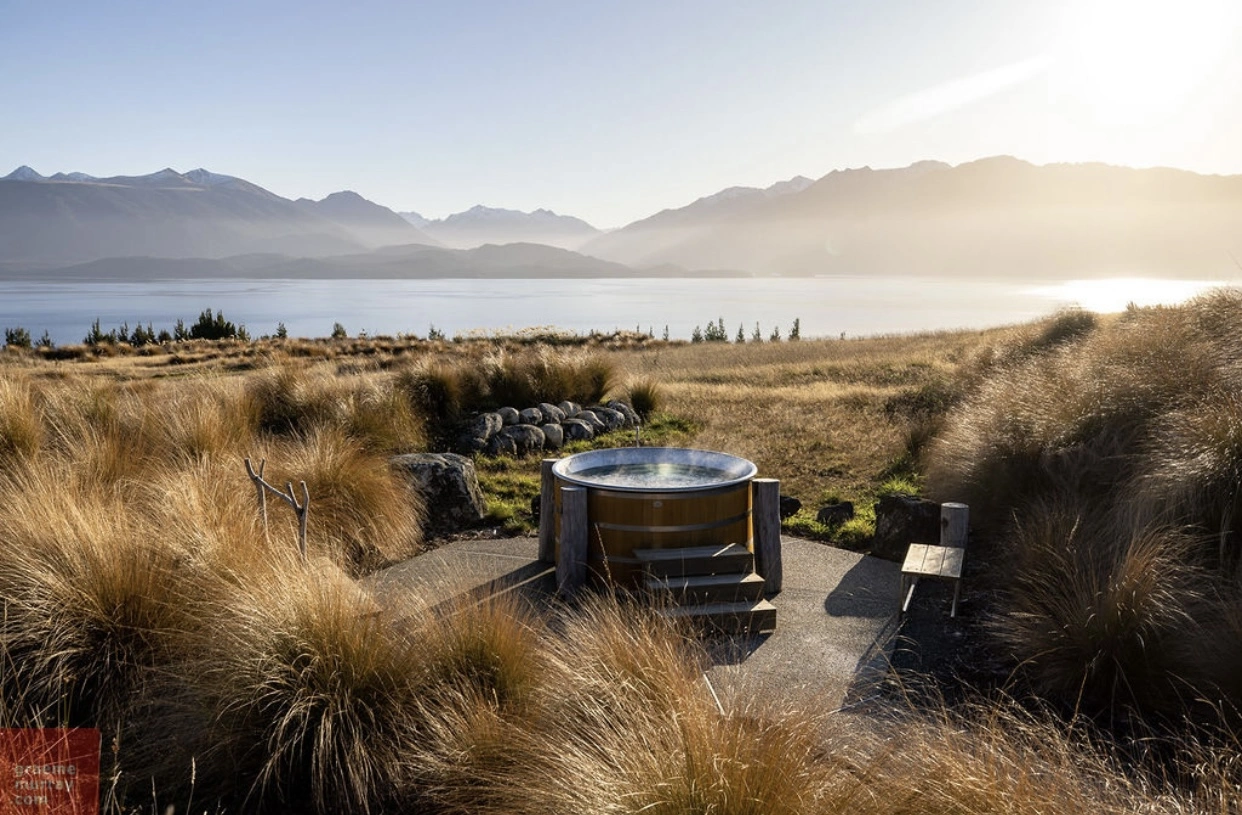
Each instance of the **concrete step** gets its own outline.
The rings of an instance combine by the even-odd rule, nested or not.
[[[634,554],[644,565],[650,575],[654,577],[679,577],[716,574],[740,574],[754,571],[754,556],[746,547],[739,544],[706,546],[681,548],[635,550]]]
[[[776,607],[765,599],[757,602],[716,603],[676,606],[664,610],[664,614],[673,619],[686,621],[704,628],[726,633],[754,633],[774,631],[776,626]]]
[[[665,597],[676,603],[725,603],[746,601],[753,602],[764,599],[765,580],[754,572],[740,574],[722,574],[659,578],[650,576],[645,582],[646,590],[659,597]]]

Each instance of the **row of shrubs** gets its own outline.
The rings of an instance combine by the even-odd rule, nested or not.
[[[974,378],[937,417],[937,438],[923,447],[928,488],[936,498],[969,502],[978,534],[972,552],[997,593],[990,625],[996,646],[1040,696],[1082,711],[1180,719],[1189,714],[1208,722],[1234,718],[1242,703],[1242,652],[1235,647],[1242,629],[1242,293],[1224,290],[1176,307],[1132,308],[1110,320],[1073,311],[1027,331],[1018,341],[996,347],[976,365]]]
[[[716,322],[709,321],[704,329],[697,325],[693,329],[691,336],[691,343],[712,342],[729,342],[729,335],[725,327],[724,317],[720,317]],[[789,330],[788,341],[797,341],[801,339],[800,318],[795,318]],[[738,330],[734,336],[734,342],[740,344],[747,342],[747,336],[743,324],[739,324]],[[757,321],[750,336],[750,342],[763,342],[763,335]],[[779,342],[781,338],[780,326],[774,326],[768,338],[769,342]],[[667,326],[664,339],[668,339]]]

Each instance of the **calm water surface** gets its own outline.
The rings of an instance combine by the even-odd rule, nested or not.
[[[79,343],[97,318],[105,331],[124,322],[171,329],[179,317],[189,325],[208,307],[247,327],[253,337],[274,333],[282,321],[291,336],[327,336],[337,321],[350,333],[426,335],[432,325],[447,335],[504,332],[547,325],[579,333],[639,328],[661,337],[666,325],[672,338],[688,339],[694,328],[723,317],[730,340],[741,325],[749,340],[757,323],[765,340],[777,326],[785,337],[794,319],[799,318],[803,337],[851,336],[993,326],[1036,319],[1070,304],[1101,311],[1119,310],[1132,301],[1142,305],[1178,302],[1206,289],[1236,281],[1113,280],[1026,283],[1013,281],[930,278],[833,278],[797,278],[522,280],[214,280],[130,283],[80,283],[0,282],[0,327],[24,327],[37,339],[46,330],[57,344]]]

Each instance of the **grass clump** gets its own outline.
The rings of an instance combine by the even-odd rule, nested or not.
[[[1235,578],[1235,525],[1242,460],[1242,434],[1237,405],[1242,395],[1233,328],[1242,327],[1242,293],[1218,291],[1177,307],[1134,310],[1106,325],[1064,316],[1047,331],[1059,337],[1036,354],[996,368],[951,417],[926,458],[929,490],[936,498],[968,502],[985,546],[975,548],[1002,594],[994,629],[1026,679],[1045,697],[1080,700],[1085,709],[1115,712],[1128,709],[1177,719],[1206,702],[1207,709],[1242,706],[1235,684],[1222,685],[1213,650],[1191,654],[1184,645],[1219,637],[1242,597]]]
[[[661,407],[662,399],[662,393],[659,383],[655,380],[648,377],[629,383],[626,391],[629,404],[645,423]]]
[[[245,808],[267,811],[378,812],[400,800],[407,753],[418,743],[417,681],[423,658],[413,644],[380,622],[364,595],[346,588],[329,573],[295,570],[291,574],[276,570],[256,582],[242,584],[215,609],[214,635],[200,674],[206,696],[215,700],[221,745],[236,763]]]
[[[500,348],[481,354],[470,353],[470,348],[457,355],[428,358],[398,373],[397,385],[413,406],[433,423],[450,426],[468,415],[505,406],[524,408],[544,402],[557,403],[567,400],[584,404],[596,403],[604,399],[615,385],[617,374],[614,363],[597,354],[556,351],[548,347],[536,346],[515,351]]]

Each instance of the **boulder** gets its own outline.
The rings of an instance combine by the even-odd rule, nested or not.
[[[548,423],[543,425],[541,429],[544,433],[546,449],[557,450],[561,448],[564,442],[564,431],[561,424]]]
[[[474,418],[469,426],[469,432],[473,435],[485,438],[489,438],[500,430],[504,423],[503,418],[498,412],[486,412],[479,414]]]
[[[640,416],[627,404],[619,400],[613,400],[608,402],[606,406],[621,413],[625,416],[625,420],[626,426],[632,427],[641,423]]]
[[[826,526],[835,527],[853,518],[855,514],[854,505],[848,500],[823,506],[818,512],[816,518],[818,522]]]
[[[521,424],[505,427],[496,438],[507,437],[513,440],[517,455],[522,456],[535,452],[542,451],[545,443],[545,435],[539,427],[527,424]]]
[[[559,407],[550,403],[539,403],[538,407],[543,414],[545,422],[558,424],[566,418],[564,411]]]
[[[909,543],[926,543],[935,544],[939,542],[940,516],[940,507],[938,503],[903,494],[884,496],[875,504],[876,530],[870,554],[892,561],[903,562]]]
[[[512,407],[501,407],[496,412],[502,418],[503,424],[507,426],[518,424],[520,415],[518,410]]]
[[[494,457],[516,457],[518,453],[516,442],[512,436],[506,434],[502,431],[489,440],[485,451],[487,455]]]
[[[607,427],[604,423],[593,411],[584,409],[579,411],[574,418],[587,424],[592,428],[593,433],[597,435],[606,431]]]
[[[570,401],[562,401],[558,406],[564,415],[565,418],[574,418],[582,409],[580,405]]]
[[[561,423],[565,441],[583,441],[592,440],[595,435],[595,431],[590,423],[577,418],[570,418]]]
[[[609,431],[617,430],[625,426],[626,422],[625,415],[619,411],[606,407],[598,406],[592,408],[590,412],[594,414],[603,424]]]
[[[421,453],[396,456],[390,460],[391,467],[406,475],[412,487],[421,494],[426,510],[424,532],[432,537],[452,533],[478,524],[485,518],[485,504],[473,463],[469,458],[451,453]]]
[[[779,514],[782,519],[786,519],[791,517],[797,513],[802,507],[800,500],[791,496],[779,495]]]
[[[468,454],[483,452],[487,447],[489,440],[503,427],[503,420],[498,413],[488,412],[477,415],[466,427],[458,438],[455,446],[460,452]]]
[[[519,424],[539,426],[543,424],[546,420],[542,410],[539,408],[527,408],[519,411]]]

